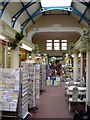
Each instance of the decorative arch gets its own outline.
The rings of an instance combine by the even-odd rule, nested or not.
[[[83,32],[83,30],[81,28],[77,27],[47,27],[43,28],[35,28],[28,33],[27,37],[31,42],[32,40],[32,38],[35,33],[44,32],[76,32],[80,34],[84,33]]]

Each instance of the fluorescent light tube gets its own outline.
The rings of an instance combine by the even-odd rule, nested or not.
[[[0,38],[1,40],[5,40],[6,37],[5,37],[0,34]]]
[[[19,46],[22,48],[29,51],[32,51],[32,48],[27,45],[23,43],[22,42],[22,46]]]
[[[10,42],[9,41],[7,38],[0,34],[0,40],[2,40],[6,42]]]

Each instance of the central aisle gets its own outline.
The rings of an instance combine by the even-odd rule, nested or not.
[[[64,82],[62,82],[60,87],[56,87],[52,86],[54,87],[50,86],[46,86],[44,89],[47,91],[45,92],[44,92],[41,94],[39,102],[37,104],[38,109],[36,113],[32,113],[33,115],[32,119],[33,118],[73,118],[73,113],[68,111],[68,105],[65,100],[65,95]],[[29,115],[28,120],[31,118]]]

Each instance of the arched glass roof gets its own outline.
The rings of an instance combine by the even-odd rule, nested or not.
[[[49,11],[57,10],[64,11],[69,15],[70,15],[70,13],[76,14],[76,15],[80,17],[79,23],[82,19],[90,25],[90,20],[88,16],[89,15],[85,15],[88,9],[90,12],[90,0],[1,0],[0,3],[0,17],[1,19],[3,15],[5,14],[3,13],[8,11],[10,13],[12,21],[11,22],[11,26],[14,27],[18,19],[21,24],[21,29],[24,29],[27,24],[28,24],[31,20],[33,24],[35,24],[34,17],[35,17],[40,14],[45,15],[46,12]],[[79,2],[85,6],[84,12],[83,13],[79,11],[78,12],[78,8],[77,10],[73,5],[74,2]],[[19,2],[18,3],[16,6],[15,2]]]
[[[41,0],[41,3],[42,7],[70,7],[71,5],[72,0]]]

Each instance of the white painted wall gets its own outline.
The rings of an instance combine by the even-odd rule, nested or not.
[[[10,14],[6,11],[5,11],[2,17],[2,20],[8,24],[10,27],[11,25],[11,19],[12,21]],[[20,23],[17,19],[14,29],[19,32],[20,30]]]
[[[15,25],[14,29],[19,32],[20,30],[20,26],[21,26],[19,21],[17,20],[15,24]]]
[[[8,12],[4,12],[3,17],[2,15],[2,20],[7,23],[7,24],[11,26],[11,18]]]

